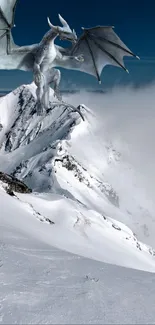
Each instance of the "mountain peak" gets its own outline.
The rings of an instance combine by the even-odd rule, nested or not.
[[[24,182],[28,188],[32,188],[32,193],[28,194],[15,193],[16,197],[11,199],[19,199],[17,204],[19,209],[28,209],[28,213],[38,221],[51,225],[56,225],[57,229],[63,229],[63,240],[59,242],[57,236],[52,232],[53,239],[52,244],[69,251],[106,262],[120,265],[148,270],[155,270],[154,252],[151,247],[140,242],[130,228],[124,224],[132,217],[122,210],[122,202],[119,193],[107,178],[105,170],[109,168],[112,175],[118,166],[122,166],[121,156],[113,146],[106,141],[95,136],[94,122],[96,118],[90,109],[83,105],[78,104],[79,110],[84,110],[85,120],[83,121],[77,111],[72,110],[72,105],[66,107],[66,103],[54,102],[52,96],[49,110],[42,116],[36,115],[36,108],[35,87],[33,83],[29,85],[23,85],[1,99],[0,104],[0,170],[11,178]],[[100,173],[101,162],[104,166],[104,173]],[[46,229],[46,233],[50,235],[51,229]],[[102,244],[102,251],[97,249]],[[91,248],[86,249],[88,242]],[[105,153],[101,159],[101,152]],[[51,244],[51,238],[47,242]],[[70,244],[67,244],[67,237]]]

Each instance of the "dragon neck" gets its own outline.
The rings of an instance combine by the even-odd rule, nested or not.
[[[54,30],[49,30],[44,36],[43,40],[45,41],[46,40],[48,42],[53,42],[54,44],[54,41],[59,34],[58,31]]]

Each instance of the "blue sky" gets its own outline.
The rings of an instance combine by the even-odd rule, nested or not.
[[[115,25],[115,31],[132,51],[141,57],[141,62],[130,58],[125,59],[126,65],[130,72],[129,76],[123,70],[108,65],[103,71],[102,76],[102,85],[99,86],[96,79],[88,75],[79,72],[63,70],[61,86],[66,88],[71,86],[76,87],[88,87],[99,88],[110,87],[122,84],[137,84],[135,85],[146,84],[155,80],[155,21],[154,17],[155,7],[155,0],[149,0],[145,1],[135,0],[126,1],[120,0],[103,1],[103,0],[88,1],[78,0],[79,1],[63,0],[56,1],[48,0],[41,1],[27,0],[19,0],[17,7],[15,19],[16,27],[13,31],[14,41],[19,45],[32,44],[40,41],[44,34],[48,29],[47,20],[46,16],[50,16],[51,20],[55,25],[59,23],[57,14],[60,13],[69,23],[71,27],[75,29],[79,36],[81,32],[81,26],[90,27],[97,25]],[[32,74],[20,71],[0,71],[0,89],[13,88],[23,83],[32,82]]]

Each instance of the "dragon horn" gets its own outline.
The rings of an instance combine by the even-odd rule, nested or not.
[[[73,33],[76,37],[77,36],[75,30],[73,28]]]
[[[68,27],[68,23],[64,20],[60,14],[58,14],[59,19],[61,23],[63,26],[64,27]]]
[[[51,22],[48,16],[47,19],[48,23],[50,27],[50,28],[54,28],[55,27]]]

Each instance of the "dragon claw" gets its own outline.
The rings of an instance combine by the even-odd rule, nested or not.
[[[81,53],[81,55],[75,57],[76,60],[80,62],[84,62],[84,57]]]
[[[37,116],[42,116],[44,114],[44,110],[43,106],[41,102],[38,102],[37,105],[36,110]]]

